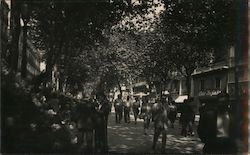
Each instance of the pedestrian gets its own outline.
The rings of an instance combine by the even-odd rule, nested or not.
[[[114,104],[115,112],[115,117],[116,123],[121,123],[123,108],[123,101],[120,94],[119,94],[117,99],[116,99]]]
[[[111,111],[112,106],[111,105],[105,94],[99,94],[97,97],[98,101],[101,105],[102,110],[104,114],[105,120],[107,123],[108,121],[108,117]]]
[[[124,119],[125,123],[130,123],[130,115],[131,105],[130,98],[131,97],[127,96],[127,99],[124,103],[123,101],[124,105]]]
[[[182,127],[181,131],[181,135],[186,137],[189,134],[194,135],[193,128],[194,118],[195,114],[190,104],[190,101],[186,99],[185,101],[184,99],[184,103],[181,110],[181,114],[180,119]]]
[[[162,101],[160,104],[158,100],[159,107],[155,116],[154,123],[154,132],[153,147],[152,145],[153,150],[155,150],[158,139],[161,134],[162,134],[162,140],[161,153],[164,153],[165,151],[166,142],[167,134],[167,130],[169,125],[168,122],[168,106],[165,102],[165,105]]]
[[[81,101],[77,106],[76,108],[77,116],[77,127],[79,132],[78,139],[78,145],[80,146],[80,150],[78,151],[82,152],[82,149],[86,148],[84,152],[88,153],[92,153],[93,151],[93,136],[95,121],[95,109],[93,103],[90,102],[88,98],[86,98],[82,100]],[[86,147],[84,146],[86,143]]]
[[[96,151],[99,153],[107,153],[108,149],[107,134],[107,129],[108,117],[111,108],[109,103],[105,95],[106,94],[100,93],[102,94],[98,94],[97,98],[98,104],[98,106],[96,106],[96,116],[97,122],[96,120],[95,137],[95,141]]]
[[[161,103],[158,97],[156,100],[156,101],[152,106],[152,122],[156,121],[155,120],[155,117],[157,113],[158,113],[161,106]]]
[[[144,120],[144,134],[147,135],[147,130],[149,129],[150,121],[151,117],[152,119],[152,109],[150,103],[148,102],[148,98],[146,95],[143,99],[141,112],[142,116],[142,117]]]
[[[174,102],[175,101],[173,101],[169,103],[169,108],[168,117],[171,123],[171,127],[174,128],[174,123],[176,119],[177,113],[177,108]]]
[[[139,112],[140,102],[137,96],[135,99],[135,102],[134,102],[132,107],[135,121],[135,124],[137,124],[137,119]]]
[[[237,151],[237,146],[235,142],[232,138],[230,134],[230,128],[231,116],[229,112],[229,96],[227,93],[223,92],[219,94],[218,95],[216,101],[212,101],[216,103],[204,103],[200,108],[200,118],[198,127],[197,131],[199,136],[201,140],[205,144],[203,148],[203,153],[210,154],[236,154],[238,150]]]

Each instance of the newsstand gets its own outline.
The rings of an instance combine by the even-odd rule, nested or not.
[[[226,93],[224,94],[220,93],[220,94],[212,96],[203,96],[199,98],[200,102],[199,110],[200,116],[197,132],[199,137],[204,144],[203,153],[210,154],[233,154],[237,153],[237,148],[235,143],[230,134],[231,124],[231,116],[229,108],[230,108],[229,99],[227,94]]]

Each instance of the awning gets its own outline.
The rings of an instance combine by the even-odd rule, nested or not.
[[[187,100],[188,96],[186,95],[180,95],[182,96],[178,96],[175,101],[177,103],[183,103],[186,98]]]
[[[207,67],[198,71],[194,71],[194,73],[192,73],[192,76],[198,75],[211,72],[213,71],[217,71],[226,69],[230,68],[227,66],[218,66],[214,67]]]
[[[148,94],[141,92],[139,93],[133,94],[133,96],[138,96],[142,97],[143,96],[147,96]]]

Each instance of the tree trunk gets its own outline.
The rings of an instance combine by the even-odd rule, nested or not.
[[[117,84],[122,98],[122,91],[120,83],[118,79],[119,78],[116,78]]]
[[[51,82],[52,78],[52,68],[53,70],[52,57],[50,53],[48,57],[47,56],[46,65],[46,83]],[[51,49],[50,52],[52,51]]]
[[[10,57],[11,64],[11,68],[13,71],[17,71],[18,67],[19,48],[18,46],[20,33],[20,2],[17,0],[12,0],[11,3],[11,26],[11,46],[10,51],[11,59]]]
[[[59,75],[59,91],[62,92],[63,92],[63,88],[64,80],[62,76],[63,75]]]
[[[190,97],[191,93],[191,74],[187,74],[186,77],[186,84],[188,99]]]
[[[23,78],[26,78],[27,76],[27,23],[24,23],[23,30],[23,42],[22,55],[21,70],[21,74]]]

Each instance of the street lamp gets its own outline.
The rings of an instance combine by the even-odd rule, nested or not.
[[[29,19],[28,6],[28,4],[24,3],[21,6],[21,17],[23,21],[24,25],[23,26],[23,42],[22,55],[21,70],[21,74],[23,78],[26,78],[27,74],[27,23]]]

